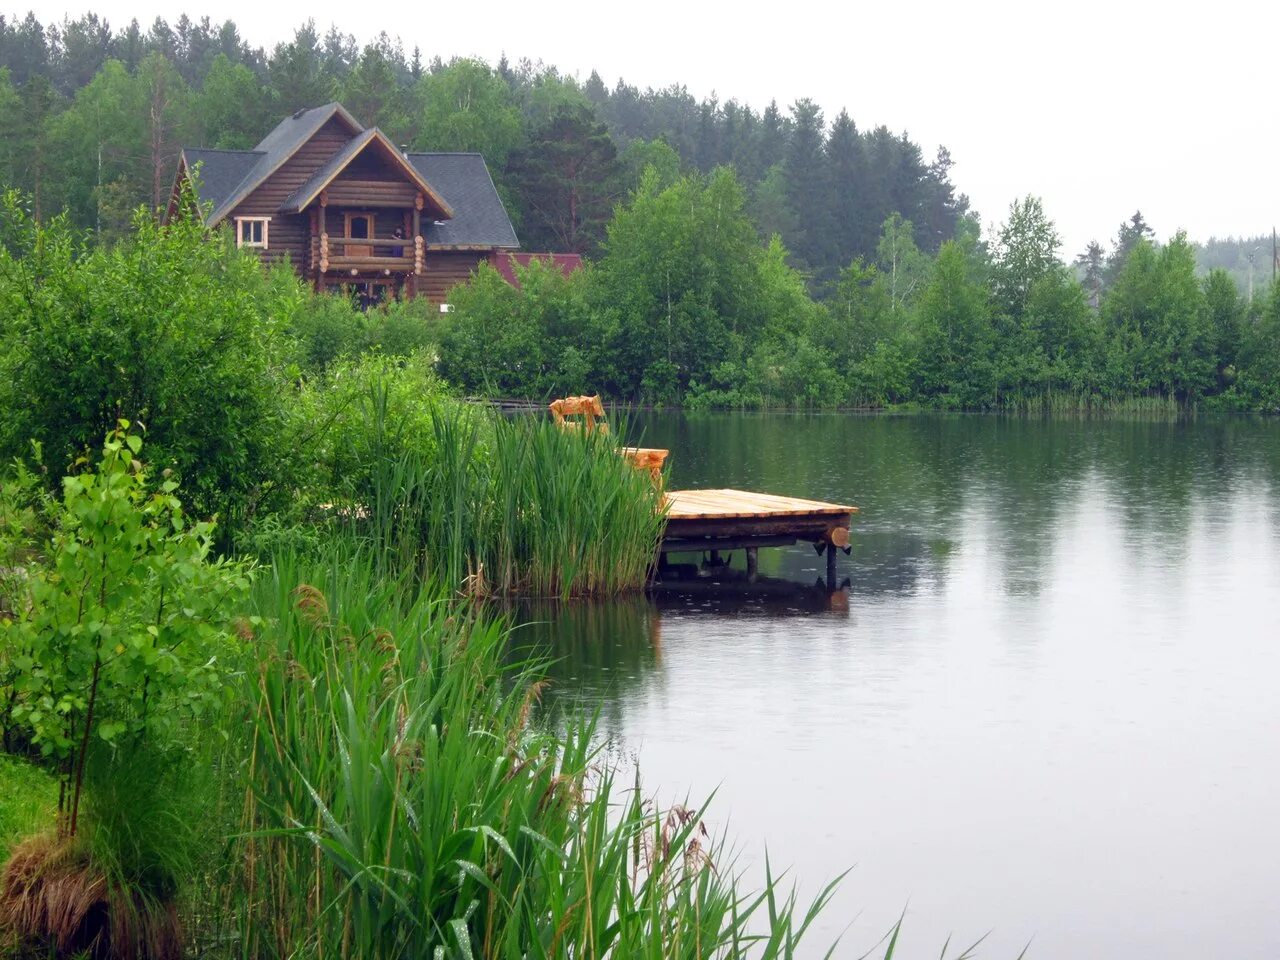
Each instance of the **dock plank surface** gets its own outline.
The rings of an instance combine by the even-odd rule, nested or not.
[[[672,490],[666,494],[667,521],[704,520],[756,519],[794,517],[847,517],[858,511],[856,507],[806,499],[731,489]]]

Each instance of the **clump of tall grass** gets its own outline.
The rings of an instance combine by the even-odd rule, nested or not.
[[[1048,391],[1043,393],[1005,395],[1001,400],[1001,408],[1006,412],[1029,416],[1060,418],[1175,421],[1194,412],[1193,408],[1183,407],[1173,396],[1146,394],[1107,397],[1093,392]]]
[[[256,607],[263,624],[258,668],[247,675],[243,703],[248,779],[238,860],[246,870],[225,910],[242,956],[292,956],[489,958],[694,957],[788,956],[831,893],[829,888],[804,912],[770,875],[764,890],[746,892],[693,809],[654,810],[635,790],[625,790],[593,751],[590,722],[556,733],[530,720],[542,687],[532,673],[501,666],[504,631],[431,590],[413,596],[380,576],[374,562],[354,554],[309,567],[284,558],[258,585]]]
[[[635,470],[619,454],[620,439],[605,433],[580,434],[558,429],[543,415],[507,419],[490,409],[464,403],[445,395],[436,379],[416,360],[401,365],[368,356],[359,362],[337,364],[320,383],[304,388],[296,413],[308,461],[298,486],[296,521],[275,532],[259,528],[257,541],[269,548],[302,545],[296,531],[336,526],[375,546],[385,574],[412,571],[472,597],[521,594],[543,597],[605,596],[644,586],[662,529],[661,497],[645,473]]]
[[[525,417],[510,419],[443,400],[430,410],[431,436],[412,449],[399,440],[399,425],[384,416],[386,394],[376,384],[371,395],[368,429],[380,437],[367,485],[348,513],[355,531],[375,544],[392,570],[416,570],[422,577],[437,579],[472,597],[518,594],[543,597],[606,596],[641,588],[646,583],[663,527],[661,496],[646,472],[635,470],[619,453],[620,441],[611,434],[564,431],[545,418]]]

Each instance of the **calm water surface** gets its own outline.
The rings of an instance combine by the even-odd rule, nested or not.
[[[978,955],[1047,958],[1280,958],[1280,423],[1230,420],[1184,424],[1049,423],[974,417],[736,416],[656,416],[641,422],[644,444],[672,448],[674,486],[734,486],[859,504],[852,556],[840,560],[847,586],[832,591],[819,582],[823,563],[810,546],[761,551],[761,585],[709,587],[710,577],[652,598],[532,615],[523,642],[555,656],[558,704],[596,711],[622,755],[639,757],[647,787],[666,800],[717,792],[709,820],[732,833],[748,870],[788,863],[810,893],[841,870],[853,868],[810,947],[824,946],[843,931],[839,956],[860,956],[905,912],[904,957],[935,957],[949,934],[954,945],[991,932]]]

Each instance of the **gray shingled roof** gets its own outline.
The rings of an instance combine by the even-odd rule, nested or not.
[[[181,152],[185,167],[190,174],[198,174],[198,197],[203,209],[218,209],[226,203],[264,154],[257,151],[202,149],[186,148]]]
[[[412,164],[453,210],[454,217],[441,223],[424,223],[422,234],[427,245],[517,249],[519,245],[513,226],[481,155],[477,153],[411,153],[407,157]]]
[[[255,156],[257,161],[246,170],[239,183],[213,203],[213,210],[207,222],[211,225],[216,224],[250,193],[280,167],[328,121],[335,116],[340,116],[359,134],[364,128],[338,103],[334,102],[313,109],[300,111],[282,121],[251,151],[238,152]],[[201,190],[201,201],[206,200],[205,191]],[[190,154],[196,151],[185,151]]]

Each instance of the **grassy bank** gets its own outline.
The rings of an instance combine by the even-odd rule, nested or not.
[[[51,824],[57,805],[57,784],[54,778],[41,768],[21,758],[0,754],[0,864],[7,860],[10,850],[23,839],[46,828]]]
[[[244,748],[248,786],[234,861],[247,867],[225,894],[222,930],[206,934],[254,957],[325,956],[560,957],[788,956],[828,894],[804,912],[772,882],[762,892],[742,889],[720,843],[707,836],[699,809],[654,810],[635,785],[616,783],[613,770],[594,752],[592,724],[581,721],[560,735],[541,727],[533,717],[543,684],[533,666],[502,667],[505,636],[501,626],[461,611],[434,590],[416,593],[380,577],[372,560],[338,553],[322,564],[282,558],[258,581],[253,609],[265,624],[228,728],[249,732]]]
[[[511,958],[789,956],[832,890],[803,907],[769,875],[762,890],[743,886],[723,843],[708,834],[699,807],[654,808],[635,779],[620,783],[588,720],[540,722],[541,664],[512,662],[505,623],[433,574],[506,570],[503,587],[621,586],[645,567],[621,568],[583,546],[612,531],[655,530],[654,489],[602,436],[579,436],[531,421],[448,418],[438,409],[429,418],[435,441],[414,460],[375,455],[368,500],[331,509],[306,549],[280,550],[253,572],[211,553],[212,527],[186,520],[171,481],[152,486],[141,463],[143,442],[124,425],[106,441],[101,463],[67,481],[62,501],[44,500],[24,517],[41,517],[50,529],[7,596],[12,617],[0,623],[0,722],[48,771],[11,760],[0,768],[0,841],[14,846],[0,882],[0,924],[16,942],[57,957],[89,953],[101,960],[176,960],[180,957]]]

